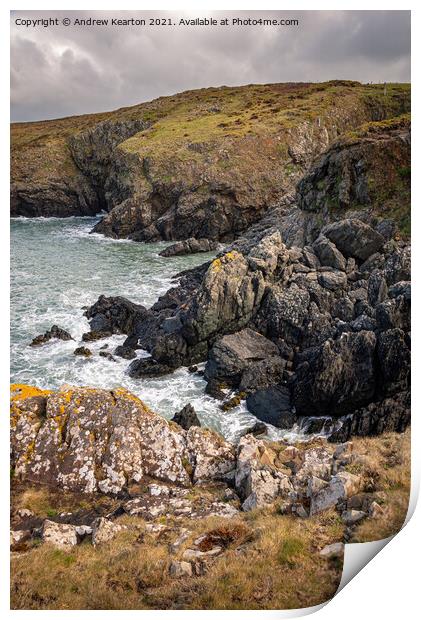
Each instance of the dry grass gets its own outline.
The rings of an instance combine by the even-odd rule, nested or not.
[[[279,513],[275,507],[243,513],[231,520],[214,517],[205,519],[177,521],[160,519],[169,527],[159,535],[147,533],[143,519],[126,515],[118,521],[130,526],[111,542],[95,549],[86,541],[69,552],[59,551],[47,545],[36,544],[24,554],[12,554],[11,604],[13,609],[285,609],[312,606],[333,597],[341,578],[342,561],[323,559],[318,553],[324,546],[342,539],[344,527],[338,513],[332,510],[305,520]],[[398,532],[405,518],[410,488],[410,435],[408,431],[401,435],[392,433],[373,438],[355,438],[353,453],[363,456],[347,466],[349,470],[362,475],[366,491],[382,492],[384,513],[379,519],[367,519],[355,529],[354,542],[376,540]],[[223,555],[215,560],[205,575],[179,579],[170,578],[168,570],[171,560],[180,558],[184,549],[192,545],[194,539],[205,533],[225,549]],[[49,507],[62,510],[70,509],[71,497],[50,494],[41,489],[26,490],[16,495],[14,506],[30,507],[39,514],[45,514]],[[169,546],[178,536],[175,525],[189,528],[192,532],[176,556],[170,555]],[[205,539],[202,551],[209,546]]]
[[[376,438],[359,438],[354,441],[355,451],[366,456],[366,462],[359,467],[349,468],[363,474],[367,490],[380,491],[384,497],[382,504],[384,512],[380,518],[364,520],[355,530],[352,542],[365,542],[379,540],[395,534],[400,530],[405,520],[408,508],[411,483],[411,437],[409,428],[404,434],[388,433]]]

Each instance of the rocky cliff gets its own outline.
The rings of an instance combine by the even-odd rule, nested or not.
[[[329,82],[321,84],[280,84],[214,88],[192,91],[109,113],[42,122],[12,125],[12,215],[55,215],[60,216],[93,214],[103,209],[110,212],[98,225],[96,230],[110,236],[131,238],[139,240],[205,238],[228,240],[236,237],[291,192],[314,158],[327,148],[337,137],[369,121],[381,121],[409,110],[409,87],[405,85],[390,85],[385,96],[382,87],[351,82]]]
[[[300,423],[310,433],[325,431],[333,441],[344,441],[352,435],[378,434],[386,430],[403,431],[409,423],[410,337],[410,302],[411,298],[409,225],[410,203],[410,122],[406,114],[386,120],[366,122],[332,142],[309,166],[282,203],[259,212],[261,217],[211,262],[179,275],[175,285],[148,310],[121,297],[102,297],[86,311],[91,330],[82,337],[86,341],[124,332],[128,339],[114,353],[132,361],[127,371],[133,377],[165,375],[180,366],[206,362],[207,393],[221,400],[225,410],[246,399],[248,409],[264,422],[286,429]],[[160,133],[149,117],[147,130],[132,118],[112,124],[108,120],[67,139],[79,170],[85,170],[100,202],[114,200],[116,195],[107,183],[116,161],[115,153],[133,142],[133,136],[119,142],[135,130],[137,140],[155,126],[155,139]],[[326,97],[326,90],[338,89],[348,97],[362,90],[359,85],[328,84],[319,88],[303,86],[303,97]],[[134,175],[129,174],[118,190],[130,195]],[[190,239],[175,250],[189,251],[202,245],[195,239]],[[110,222],[121,206],[116,205],[100,225]],[[151,357],[136,358],[136,349],[146,349]],[[403,101],[400,88],[391,100]],[[132,207],[129,212],[137,215],[146,211]],[[233,172],[240,173],[242,163],[237,163]],[[318,134],[318,150],[325,144]],[[206,222],[211,222],[210,210],[206,209]],[[216,206],[215,219],[221,222]],[[100,128],[107,128],[107,139]],[[176,221],[182,223],[177,210]]]

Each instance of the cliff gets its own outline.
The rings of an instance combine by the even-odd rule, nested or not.
[[[103,209],[110,212],[95,229],[109,236],[147,240],[201,237],[224,240],[232,239],[262,217],[269,208],[282,203],[314,159],[341,135],[371,121],[380,121],[409,111],[410,91],[408,85],[389,85],[385,96],[381,86],[336,81],[319,84],[279,84],[213,88],[191,91],[113,112],[50,121],[12,125],[12,215],[39,216],[53,215],[60,216],[94,214]]]

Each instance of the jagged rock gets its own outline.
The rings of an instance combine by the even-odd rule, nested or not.
[[[235,475],[235,489],[243,501],[242,510],[247,511],[272,502],[278,497],[286,497],[292,489],[288,476],[271,465],[273,458],[262,442],[250,435],[240,438],[237,451],[237,465]]]
[[[308,310],[310,302],[310,295],[308,291],[300,288],[293,282],[287,289],[278,285],[274,285],[269,288],[255,321],[257,328],[269,338],[273,340],[277,339],[286,341],[288,344],[297,345],[303,338],[306,322],[308,318]]]
[[[352,415],[346,417],[342,422],[340,428],[331,432],[328,438],[328,442],[342,442],[347,441],[350,437],[355,436],[378,435],[384,432],[403,432],[408,426],[410,422],[411,411],[410,406],[410,395],[408,391],[403,391],[391,397],[389,397],[377,402],[370,403],[367,407],[356,410]]]
[[[204,238],[198,239],[193,237],[182,241],[180,241],[167,247],[158,254],[163,257],[168,257],[198,253],[205,252],[210,252],[216,250],[218,247],[218,242]]]
[[[184,435],[173,430],[164,419],[153,413],[137,398],[122,388],[111,391],[97,389],[64,387],[64,389],[39,396],[44,400],[45,414],[28,398],[19,399],[19,394],[12,396],[12,460],[17,476],[59,486],[64,490],[77,490],[88,492],[99,490],[105,493],[117,493],[129,480],[138,481],[145,475],[186,485],[190,485],[190,478],[185,468],[186,446]],[[197,446],[201,445],[198,437]]]
[[[111,521],[103,517],[101,517],[94,521],[92,529],[92,544],[95,546],[108,542],[114,538],[118,532],[120,532],[124,527]]]
[[[368,301],[373,307],[382,302],[387,298],[388,289],[385,278],[382,276],[381,272],[372,272],[368,280],[368,288],[367,292],[368,296]]]
[[[254,246],[248,254],[248,260],[249,264],[253,270],[260,270],[266,275],[272,274],[278,266],[279,262],[284,263],[288,262],[289,254],[286,247],[283,242],[279,231],[277,231],[264,237]]]
[[[120,296],[114,297],[106,297],[102,295],[98,298],[97,302],[87,309],[84,314],[89,319],[90,328],[92,332],[109,332],[113,334],[127,334],[134,329],[136,323],[142,321],[149,312],[142,306],[134,303]]]
[[[318,283],[324,288],[329,290],[334,291],[345,288],[347,282],[347,278],[346,274],[340,271],[332,272],[326,271],[318,273]]]
[[[70,333],[54,324],[49,331],[48,329],[44,334],[39,335],[34,338],[30,344],[30,346],[38,346],[46,343],[52,339],[59,339],[65,341],[73,340],[73,339]]]
[[[339,502],[348,498],[357,493],[361,487],[361,479],[359,476],[346,472],[341,472],[335,476],[332,477],[328,485],[320,490],[311,498],[310,515],[313,515],[334,506]]]
[[[370,256],[381,249],[385,243],[385,239],[382,235],[360,220],[354,219],[346,219],[330,224],[322,229],[323,234],[331,241],[335,244],[335,245],[345,257],[352,257],[364,261]]]
[[[67,550],[74,546],[78,543],[76,528],[75,526],[69,524],[57,523],[47,519],[44,522],[42,528],[42,537],[43,541],[61,549]]]
[[[319,555],[328,559],[338,558],[342,558],[344,554],[345,546],[343,542],[336,542],[338,543],[333,543],[323,548],[319,553]]]
[[[148,357],[149,358],[137,358],[130,364],[128,368],[128,375],[134,378],[145,377],[155,377],[164,375],[170,373],[174,371],[174,367],[165,364],[161,364],[157,362],[153,359]]]
[[[130,360],[135,358],[136,357],[136,353],[134,349],[130,347],[122,345],[120,345],[114,350],[114,354],[124,359]]]
[[[193,406],[191,404],[187,404],[183,409],[176,413],[172,419],[172,421],[180,425],[183,429],[188,430],[192,426],[201,426],[200,421]]]
[[[277,369],[267,371],[269,376],[278,374],[283,370],[282,360],[278,357],[278,349],[276,345],[260,334],[247,328],[233,334],[224,336],[215,343],[210,351],[205,369],[205,379],[209,381],[222,381],[234,387],[240,386],[245,371],[249,370],[252,376],[254,372],[254,367],[257,363],[268,359],[275,358],[274,363]],[[252,380],[249,375],[244,382],[249,384]],[[280,365],[282,370],[278,369]]]
[[[374,355],[376,344],[376,337],[373,332],[362,331],[344,334],[338,341],[326,341],[323,345],[304,354],[295,374],[292,384],[293,403],[297,409],[297,413],[303,415],[343,415],[369,402],[373,398],[375,390],[375,370]]]
[[[264,435],[267,433],[268,429],[266,425],[262,422],[256,422],[253,426],[244,430],[241,434],[244,435],[251,434],[257,437],[257,436]]]
[[[312,245],[314,251],[319,260],[321,265],[328,266],[340,270],[345,271],[346,267],[346,259],[331,241],[328,240],[324,235],[320,235],[316,241]]]
[[[248,410],[260,420],[273,425],[279,428],[291,428],[298,418],[293,411],[291,406],[289,390],[287,387],[275,385],[267,388],[261,389],[248,396],[246,400]]]
[[[227,475],[235,469],[236,461],[235,452],[233,446],[227,442],[219,435],[215,432],[208,429],[202,429],[192,425],[187,432],[186,439],[186,443],[187,451],[190,456],[190,461],[194,469],[193,479],[195,482],[199,480],[224,479]]]
[[[402,296],[406,301],[411,301],[411,282],[405,281],[401,281],[396,283],[389,287],[389,297],[394,298]]]
[[[104,331],[94,331],[86,332],[82,334],[82,340],[85,342],[93,342],[101,339],[110,337],[113,333],[110,331],[106,330]]]
[[[191,577],[193,574],[192,563],[185,561],[172,561],[169,568],[169,575],[175,578],[187,577]]]
[[[92,352],[89,348],[82,346],[80,347],[79,347],[74,350],[73,354],[77,356],[90,357],[92,356]]]

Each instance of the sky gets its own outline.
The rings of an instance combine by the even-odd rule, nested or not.
[[[11,17],[11,121],[39,120],[115,109],[190,89],[212,86],[278,82],[321,81],[333,79],[350,79],[365,82],[410,82],[410,11],[239,11],[196,13],[153,11],[13,11]],[[200,17],[226,18],[299,19],[299,26],[208,26],[73,26],[73,19],[145,19],[170,17],[175,21]],[[43,19],[58,18],[59,26],[17,26],[16,19]],[[63,18],[71,19],[71,26],[62,25]]]

